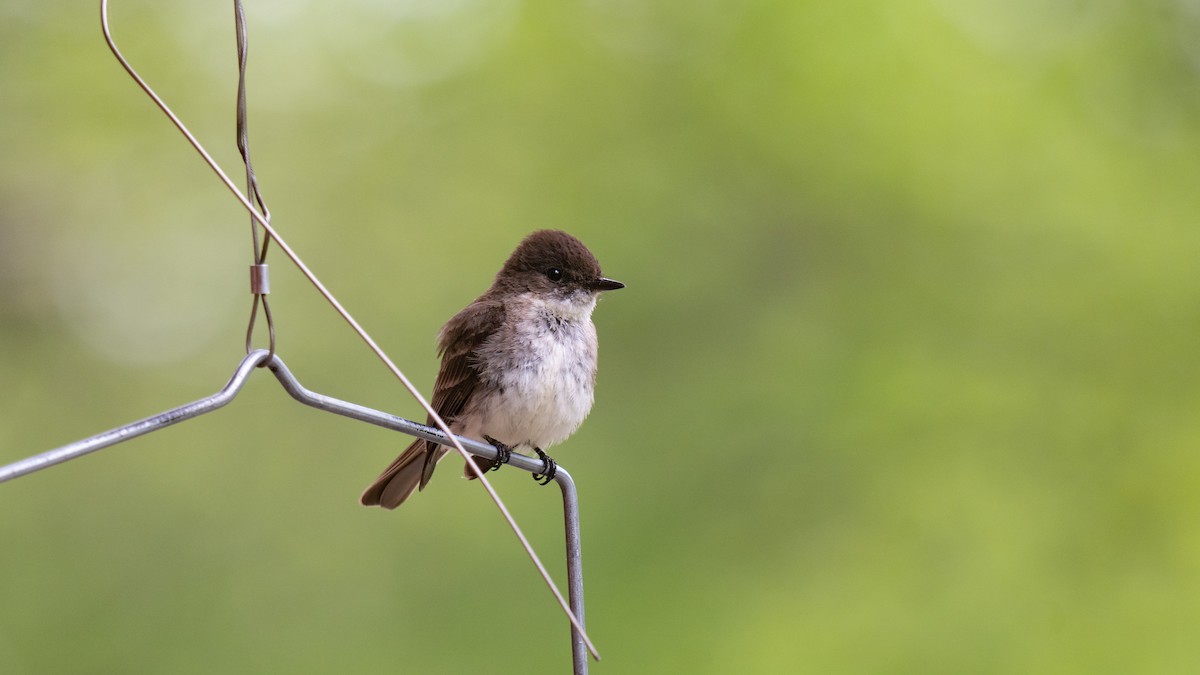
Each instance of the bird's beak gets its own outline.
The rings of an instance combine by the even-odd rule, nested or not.
[[[590,288],[595,291],[604,291],[621,289],[625,287],[625,284],[615,280],[602,277],[591,282]]]

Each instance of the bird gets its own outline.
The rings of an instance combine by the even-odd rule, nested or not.
[[[601,293],[626,287],[623,283],[604,277],[596,257],[578,238],[559,230],[538,230],[525,237],[503,264],[489,289],[450,319],[439,331],[437,343],[441,363],[434,387],[431,405],[457,436],[482,439],[496,447],[499,456],[482,471],[497,469],[508,461],[514,448],[531,448],[543,462],[543,470],[533,476],[544,484],[553,478],[556,464],[544,451],[570,437],[580,426],[592,408],[597,367],[597,333],[591,316]],[[451,448],[418,438],[369,485],[359,498],[362,505],[394,509],[427,485],[437,464]],[[467,463],[463,476],[473,480],[475,474]],[[435,424],[431,415],[426,424]]]

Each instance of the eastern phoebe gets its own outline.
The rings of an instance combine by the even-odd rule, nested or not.
[[[597,260],[581,241],[563,231],[541,230],[527,236],[506,261],[489,290],[448,321],[439,332],[438,346],[442,361],[430,403],[456,435],[487,440],[501,453],[490,469],[500,468],[513,448],[528,446],[543,460],[542,484],[553,478],[555,463],[543,451],[569,437],[581,424],[591,409],[597,365],[597,335],[591,316],[600,292],[623,288],[625,284],[603,277]],[[361,494],[361,504],[395,509],[417,490],[425,488],[438,462],[451,448],[418,438]],[[475,477],[468,464],[463,470],[467,478]]]

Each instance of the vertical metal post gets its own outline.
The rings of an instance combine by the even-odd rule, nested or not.
[[[569,602],[572,610],[585,630],[581,541],[577,490],[569,473],[559,466],[555,479],[562,491],[564,513]],[[588,675],[588,652],[581,634],[571,626],[574,675]]]

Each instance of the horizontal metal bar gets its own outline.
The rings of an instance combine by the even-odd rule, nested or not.
[[[256,349],[244,358],[227,384],[215,394],[144,419],[36,455],[0,468],[0,483],[43,469],[207,413],[225,406],[240,392],[251,372],[260,365],[268,366],[284,388],[294,399],[312,407],[452,447],[453,443],[440,430],[397,416],[313,392],[302,385],[277,355],[268,362],[269,351]],[[471,454],[494,460],[498,454],[494,446],[477,440],[459,437],[464,447]],[[533,473],[539,473],[544,467],[540,459],[513,453],[509,465]],[[565,477],[564,483],[574,485],[569,473],[560,466],[557,473]]]
[[[309,406],[441,444],[452,448],[453,444],[443,432],[436,428],[420,424],[404,418],[313,392],[302,386],[277,355],[267,365],[275,375],[285,390],[296,400]],[[460,443],[471,454],[488,459],[495,459],[499,454],[491,444],[459,436]],[[544,468],[542,460],[515,453],[511,456],[510,465],[532,473],[538,473]]]
[[[207,413],[222,407],[231,401],[242,388],[249,375],[267,356],[267,351],[259,350],[246,356],[239,365],[232,377],[220,391],[210,396],[135,422],[62,446],[5,466],[0,467],[0,483],[8,481],[172,425]]]

